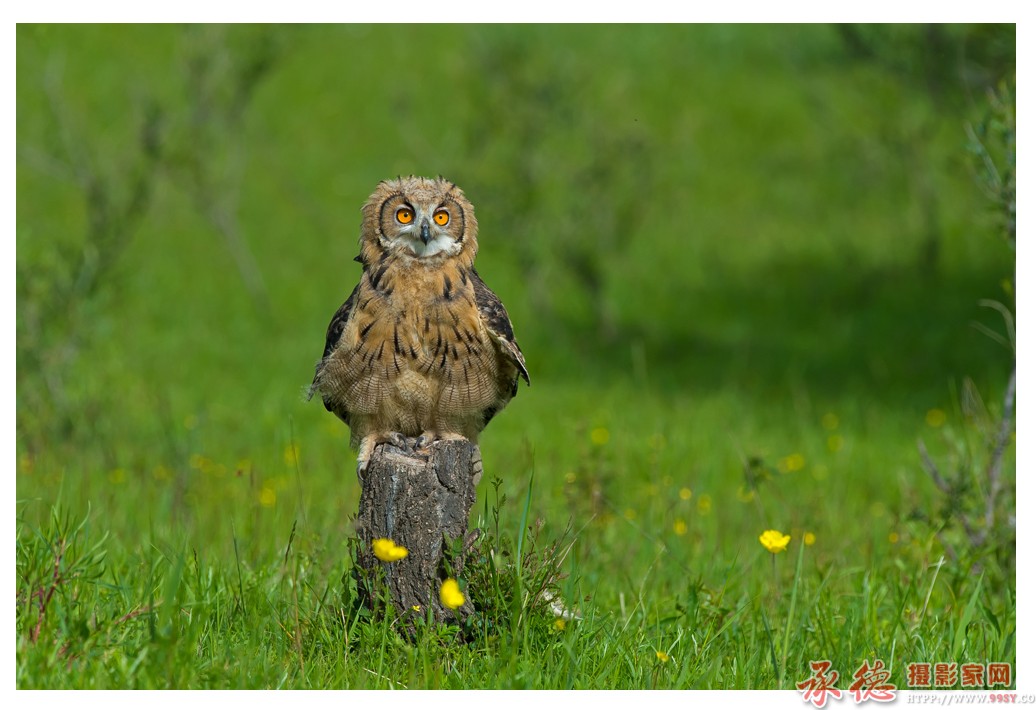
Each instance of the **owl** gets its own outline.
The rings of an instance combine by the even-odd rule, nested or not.
[[[418,450],[439,439],[465,438],[476,444],[480,432],[517,392],[519,376],[529,383],[529,374],[504,306],[474,270],[478,228],[472,205],[458,186],[441,177],[434,179],[413,176],[381,182],[364,206],[358,258],[363,270],[358,285],[334,315],[327,329],[325,347],[309,392],[320,395],[326,408],[350,427],[352,447],[358,447],[358,473],[362,479],[375,446],[386,441],[406,449],[406,437],[416,438]]]

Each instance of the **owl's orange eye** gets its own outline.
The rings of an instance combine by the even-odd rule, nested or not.
[[[434,214],[433,218],[436,224],[440,226],[444,226],[448,224],[450,220],[450,216],[447,210],[440,210]]]
[[[408,224],[412,222],[414,218],[414,212],[409,208],[403,207],[396,211],[396,220],[402,224]]]

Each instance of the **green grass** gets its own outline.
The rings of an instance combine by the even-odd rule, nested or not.
[[[849,60],[831,27],[278,27],[274,67],[258,85],[242,119],[205,149],[216,192],[230,200],[263,278],[269,307],[256,304],[227,245],[200,211],[180,166],[161,169],[148,209],[99,287],[34,331],[29,316],[61,283],[63,247],[77,253],[91,214],[74,180],[62,178],[62,124],[119,192],[145,96],[166,105],[171,145],[191,145],[184,57],[198,47],[230,47],[219,62],[246,55],[262,28],[189,32],[175,27],[18,27],[18,240],[17,683],[20,688],[787,688],[809,676],[809,660],[829,659],[846,681],[864,661],[883,660],[901,689],[909,662],[1016,662],[1013,534],[1001,519],[995,540],[1010,540],[1008,556],[962,547],[916,449],[921,437],[944,474],[963,470],[980,492],[990,435],[1014,355],[969,323],[1003,329],[982,297],[1011,303],[1014,256],[994,235],[987,202],[968,168],[963,122],[977,106],[939,110],[922,92],[874,66]],[[451,176],[475,203],[480,225],[479,271],[508,307],[533,377],[480,441],[486,469],[472,523],[495,530],[501,556],[572,545],[560,569],[562,597],[584,617],[559,627],[523,585],[513,594],[467,587],[497,615],[491,631],[463,644],[452,629],[427,630],[408,644],[384,621],[356,615],[344,597],[359,490],[344,425],[303,396],[330,317],[354,284],[359,207],[380,178],[411,172]],[[601,284],[589,291],[564,254],[587,246]],[[939,254],[926,258],[927,221],[922,182],[934,187]],[[793,535],[788,550],[772,557],[756,538],[771,527]],[[1005,486],[1014,491],[1014,441],[1003,459]],[[50,82],[64,99],[56,119],[43,88]],[[493,478],[501,479],[499,521],[493,520]],[[536,534],[521,534],[529,483],[528,522]]]

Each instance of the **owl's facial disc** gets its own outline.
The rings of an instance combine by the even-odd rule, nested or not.
[[[397,237],[394,241],[401,244],[416,257],[422,258],[434,256],[438,254],[456,255],[461,250],[461,244],[449,230],[451,220],[449,211],[441,207],[433,209],[404,205],[395,212],[395,218]]]

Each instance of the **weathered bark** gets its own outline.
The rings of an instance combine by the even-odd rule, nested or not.
[[[411,450],[406,451],[390,444],[379,445],[372,455],[363,479],[356,530],[360,543],[357,562],[362,572],[359,589],[363,602],[376,609],[385,586],[400,618],[425,617],[428,608],[432,608],[436,622],[462,618],[472,611],[470,599],[454,611],[442,606],[438,592],[444,579],[460,575],[463,562],[462,554],[451,561],[443,559],[452,541],[465,541],[470,510],[475,501],[475,487],[481,475],[481,457],[477,446],[466,440],[437,441],[429,446],[427,457],[413,452],[413,440],[407,440]],[[406,558],[393,562],[382,562],[372,553],[372,540],[386,537],[409,550]]]

